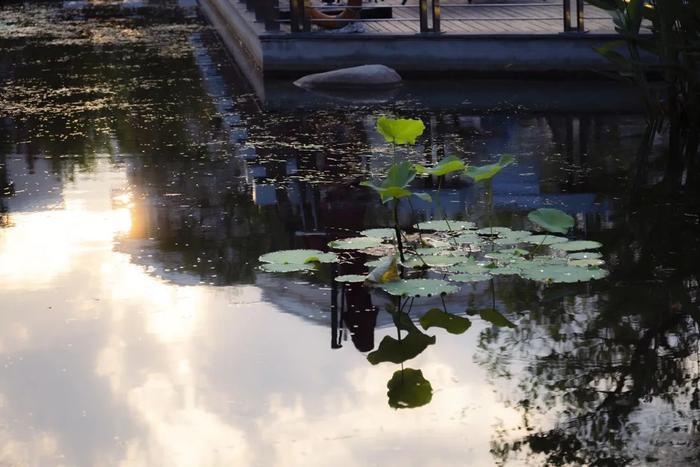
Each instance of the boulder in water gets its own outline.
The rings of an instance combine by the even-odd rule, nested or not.
[[[351,88],[355,89],[366,88],[389,87],[395,86],[401,83],[401,76],[393,69],[383,65],[375,64],[333,70],[328,72],[313,74],[305,76],[294,82],[295,85],[304,88]]]

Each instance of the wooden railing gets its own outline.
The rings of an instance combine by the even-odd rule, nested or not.
[[[245,5],[248,10],[255,13],[256,21],[264,23],[266,31],[280,31],[280,25],[284,23],[289,24],[289,29],[292,33],[311,32],[311,21],[306,12],[304,5],[304,0],[282,0],[285,8],[281,11],[280,0],[237,0]],[[475,18],[442,18],[442,9],[461,7],[473,7],[497,9],[504,6],[513,6],[513,4],[458,4],[450,3],[441,5],[439,0],[419,0],[418,6],[412,5],[371,6],[376,9],[418,8],[417,32],[424,33],[440,33],[442,21],[471,21]],[[563,32],[585,32],[584,21],[584,0],[561,0],[561,3],[541,3],[550,7],[562,6]],[[479,18],[478,21],[513,21],[515,18]],[[541,21],[551,21],[557,18],[536,18],[517,18],[516,21],[532,20]],[[377,20],[355,19],[345,21],[349,23],[373,21]],[[405,19],[389,19],[384,21],[410,21]],[[339,9],[332,7],[319,7],[320,10],[329,9]],[[539,6],[536,4],[522,4],[519,6]],[[283,10],[285,19],[281,19]]]

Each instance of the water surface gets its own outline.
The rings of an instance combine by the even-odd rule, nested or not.
[[[644,120],[618,105],[524,106],[511,91],[493,103],[483,98],[484,83],[444,83],[431,103],[424,83],[409,84],[394,94],[352,104],[337,95],[259,99],[247,86],[195,9],[166,2],[98,2],[10,3],[0,7],[0,365],[0,463],[11,465],[129,466],[528,465],[688,465],[698,461],[698,281],[700,202],[658,188],[666,167],[660,148],[644,173],[635,164]],[[422,370],[435,392],[425,407],[397,410],[387,405],[387,384],[398,365],[370,365],[365,355],[394,330],[383,308],[389,299],[378,293],[360,295],[343,314],[331,312],[333,289],[327,268],[313,274],[284,276],[259,272],[257,256],[282,248],[317,248],[367,227],[389,226],[392,213],[358,183],[391,163],[391,151],[373,130],[377,116],[386,113],[425,120],[426,136],[404,156],[425,163],[453,153],[477,165],[511,152],[518,160],[494,181],[495,218],[499,224],[523,228],[528,210],[546,205],[562,208],[576,217],[575,237],[601,241],[611,276],[589,284],[540,286],[510,277],[495,281],[497,308],[518,326],[514,329],[492,327],[477,319],[465,335],[453,336],[436,330],[437,342],[408,365]],[[464,180],[450,179],[439,195],[450,217],[487,223],[486,192]],[[454,313],[475,309],[492,300],[488,286],[467,286],[447,303]],[[401,210],[402,222],[416,222],[440,215],[430,205],[416,204],[416,212]],[[436,186],[427,180],[415,188],[436,195]]]

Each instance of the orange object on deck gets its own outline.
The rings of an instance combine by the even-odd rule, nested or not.
[[[306,15],[310,18],[312,22],[320,27],[328,29],[338,29],[348,24],[353,20],[360,19],[360,13],[362,5],[362,0],[349,0],[347,5],[342,12],[336,15],[331,15],[325,14],[321,11],[311,6],[311,0],[305,0],[304,4],[305,6]]]

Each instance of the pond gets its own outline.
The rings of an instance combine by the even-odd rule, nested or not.
[[[10,465],[244,466],[688,465],[700,462],[700,376],[698,288],[700,201],[658,188],[667,167],[661,138],[643,171],[636,160],[645,125],[630,91],[604,81],[577,84],[473,81],[409,82],[393,94],[367,98],[302,94],[280,81],[264,99],[246,83],[194,6],[165,1],[8,3],[0,7],[0,361],[0,463]],[[487,186],[464,177],[416,178],[411,189],[432,196],[433,202],[402,203],[397,214],[403,226],[440,218],[534,231],[527,214],[541,207],[558,208],[575,219],[569,238],[599,242],[607,276],[581,283],[543,283],[503,274],[485,282],[461,283],[458,293],[444,297],[446,310],[471,322],[461,335],[423,326],[416,318],[442,301],[436,297],[416,299],[415,326],[432,341],[404,367],[420,371],[431,390],[415,408],[394,402],[387,386],[402,366],[368,357],[384,338],[398,332],[389,313],[394,299],[382,291],[337,284],[334,274],[367,274],[366,258],[289,274],[265,272],[258,257],[272,251],[301,248],[328,251],[327,243],[393,224],[393,210],[359,182],[380,176],[394,160],[394,150],[375,129],[381,115],[423,120],[426,128],[416,144],[397,148],[402,158],[428,165],[453,154],[473,167],[494,162],[505,153],[515,157]]]

